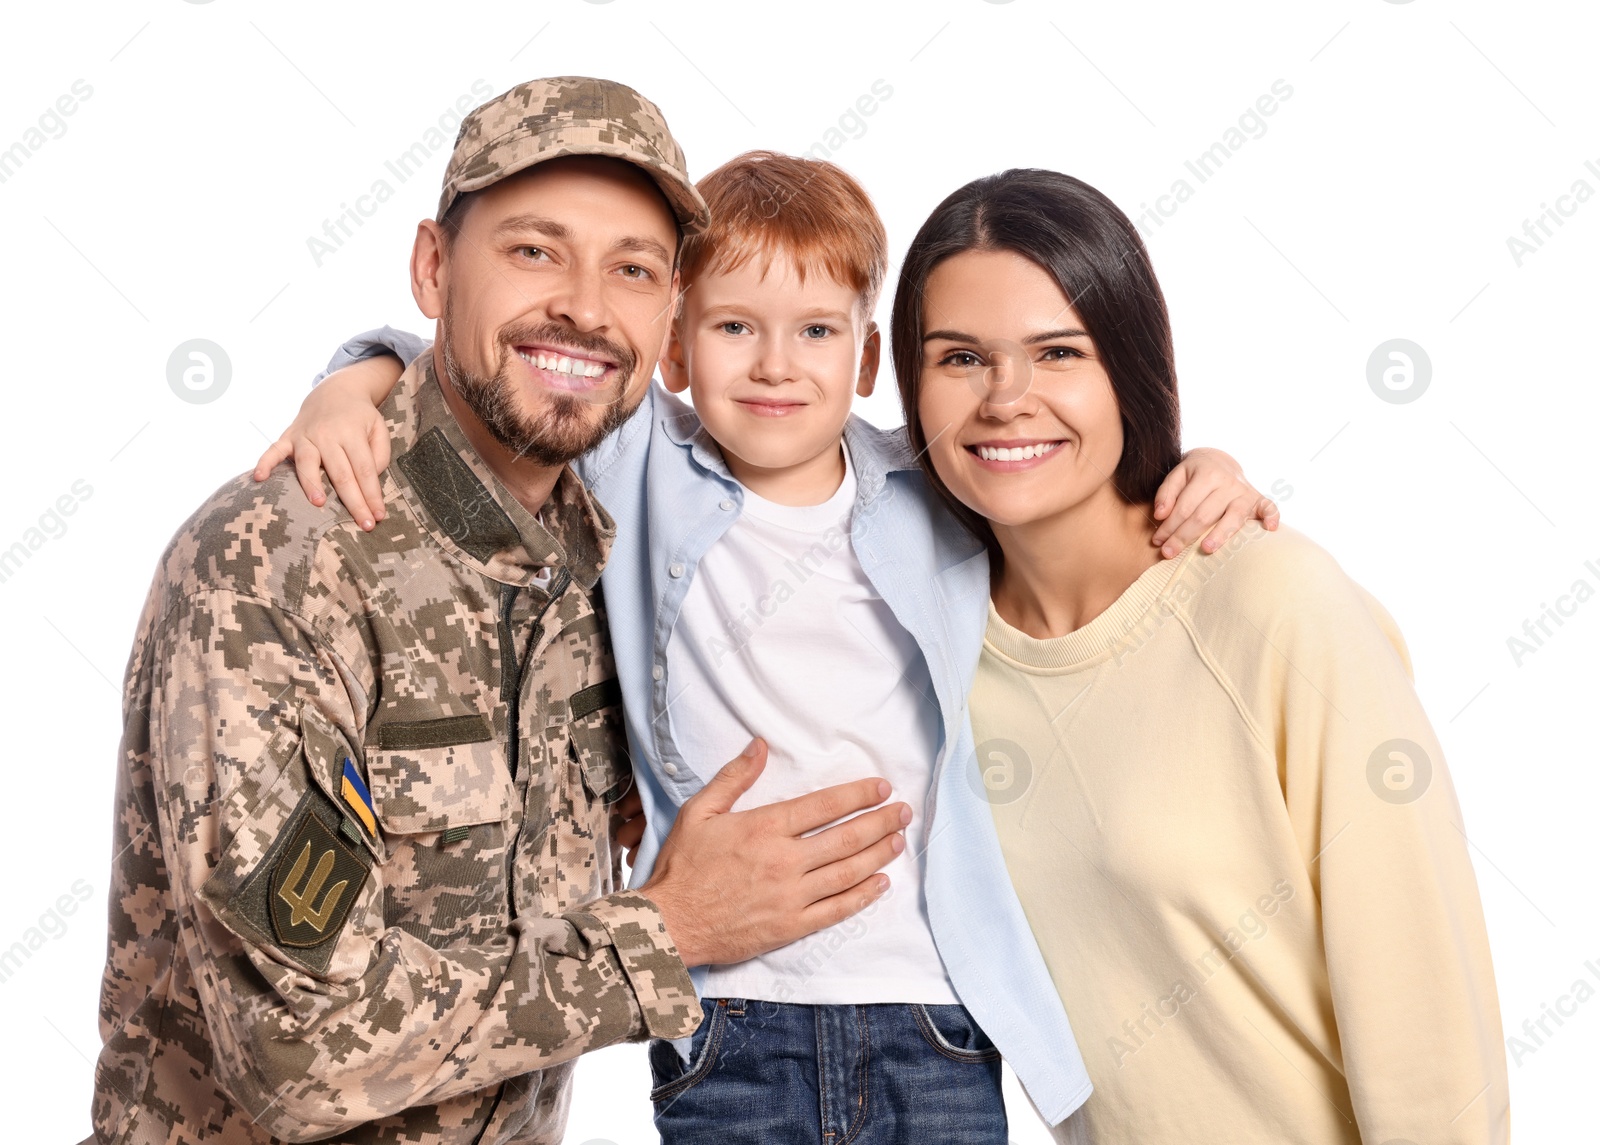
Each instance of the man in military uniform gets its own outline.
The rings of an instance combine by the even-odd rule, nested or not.
[[[752,812],[729,812],[764,760],[757,744],[683,809],[649,886],[621,892],[619,838],[630,775],[598,581],[615,526],[566,465],[639,404],[676,303],[676,244],[706,220],[677,146],[655,106],[620,84],[571,78],[521,84],[468,116],[446,173],[438,218],[420,223],[411,271],[418,304],[439,323],[437,349],[409,369],[382,411],[397,459],[382,478],[382,519],[368,532],[336,503],[308,504],[285,467],[260,486],[244,476],[222,487],[180,530],[161,559],[128,663],[115,821],[114,869],[93,1118],[99,1143],[326,1141],[461,1144],[560,1141],[576,1057],[620,1040],[691,1035],[701,1014],[685,966],[743,959],[840,920],[876,895],[902,805],[869,810],[844,831],[807,832],[886,797],[872,779]]]

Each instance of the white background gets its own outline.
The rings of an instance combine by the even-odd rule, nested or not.
[[[1506,641],[1580,579],[1600,590],[1592,428],[1600,408],[1593,343],[1600,198],[1586,202],[1518,266],[1506,240],[1581,179],[1600,192],[1600,103],[1595,96],[1596,8],[1582,3],[1133,3],[959,2],[752,4],[610,2],[405,4],[151,0],[7,6],[0,85],[0,149],[22,141],[30,154],[0,185],[7,236],[0,296],[9,362],[0,551],[20,540],[77,480],[93,491],[0,587],[8,816],[0,857],[0,950],[18,940],[79,879],[93,890],[85,906],[0,986],[7,1139],[75,1142],[88,1133],[121,674],[149,574],[171,533],[217,484],[247,467],[293,412],[312,373],[346,334],[386,321],[426,331],[408,293],[405,267],[415,220],[433,212],[444,151],[317,266],[306,241],[372,185],[479,78],[498,91],[538,74],[597,74],[629,82],[662,105],[698,176],[746,148],[810,149],[878,79],[893,92],[832,154],[876,195],[897,253],[938,199],[970,178],[1013,165],[1057,167],[1090,181],[1135,215],[1185,177],[1195,192],[1148,240],[1175,319],[1188,443],[1221,445],[1395,615],[1411,644],[1418,686],[1450,757],[1482,890],[1508,1037],[1600,970],[1594,809],[1600,601],[1588,601],[1518,664]],[[1523,1142],[1592,1139],[1600,1000],[1590,1000],[1510,1066],[1515,1119]],[[642,1050],[622,1046],[583,1063],[568,1140],[652,1141]],[[181,400],[167,384],[168,355],[193,337],[217,342],[232,362],[230,388],[206,405]],[[1368,355],[1393,337],[1417,342],[1432,362],[1432,385],[1412,403],[1384,401],[1367,384]],[[1203,186],[1184,170],[1281,78],[1294,94]],[[26,134],[77,79],[93,88],[57,137]],[[886,425],[901,419],[888,378],[864,411]],[[1046,1139],[1020,1098],[1011,1107],[1016,1142]]]

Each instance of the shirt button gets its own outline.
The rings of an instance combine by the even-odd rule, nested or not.
[[[651,671],[653,680],[660,681],[664,676],[664,670],[663,666],[659,664],[654,664]]]
[[[676,765],[669,761],[665,761],[662,765],[662,769],[664,773],[671,777],[675,777],[678,773],[678,769]]]
[[[725,511],[732,511],[735,507],[735,502],[731,499],[723,499],[718,506]]]
[[[668,572],[671,577],[676,578],[681,578],[685,572],[685,566],[681,563],[675,562],[669,566]]]

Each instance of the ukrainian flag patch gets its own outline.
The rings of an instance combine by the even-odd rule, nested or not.
[[[344,762],[341,791],[345,803],[355,814],[370,835],[375,837],[377,833],[376,827],[375,812],[369,791],[350,759],[346,758]]]

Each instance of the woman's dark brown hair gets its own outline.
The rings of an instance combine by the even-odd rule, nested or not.
[[[1036,264],[1056,282],[1092,340],[1109,377],[1121,417],[1125,445],[1112,481],[1117,494],[1127,503],[1151,502],[1163,478],[1180,461],[1179,408],[1170,325],[1166,306],[1146,250],[1132,222],[1097,189],[1062,173],[1039,169],[1012,169],[968,183],[941,202],[916,234],[903,261],[892,309],[891,332],[892,355],[910,440],[931,485],[960,519],[997,554],[989,523],[956,499],[932,468],[919,413],[925,331],[923,297],[930,274],[944,260],[969,250],[1013,252]]]

